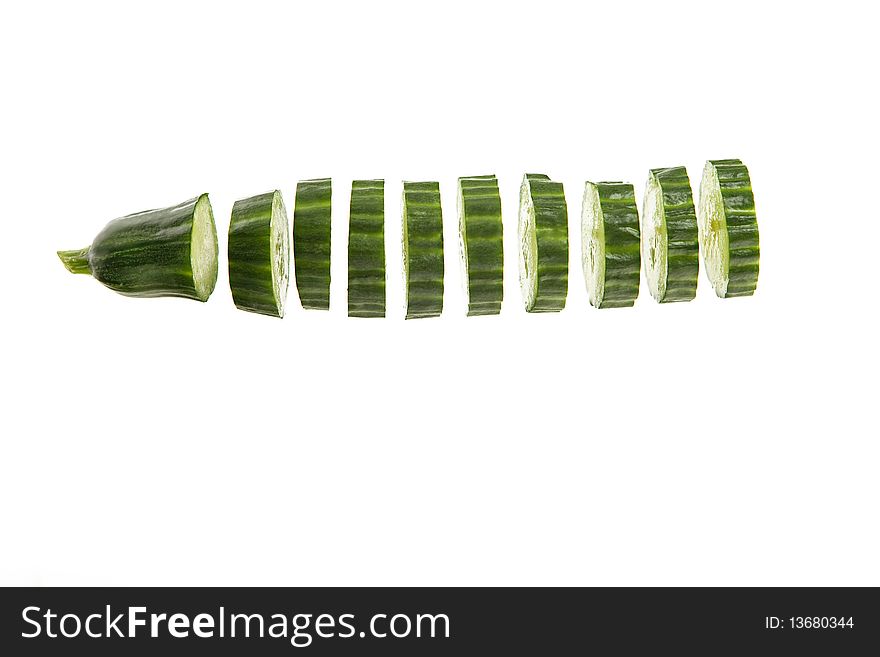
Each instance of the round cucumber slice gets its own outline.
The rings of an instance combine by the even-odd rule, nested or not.
[[[642,255],[648,287],[653,298],[660,303],[690,301],[695,297],[699,267],[699,246],[696,213],[688,175],[684,167],[651,169],[646,186],[641,230],[642,244]]]
[[[640,269],[640,243],[639,220],[632,184],[617,182],[586,182],[581,217],[582,257],[583,271],[590,302],[596,308],[628,307],[633,305],[639,291]]]
[[[228,243],[230,285],[234,302],[239,309],[276,317],[283,317],[289,278],[289,231],[287,213],[281,193],[275,191],[236,201],[232,210]]]
[[[525,174],[520,190],[519,218],[520,266],[519,271],[520,285],[526,312],[558,312],[565,308],[568,285],[568,215],[562,183],[552,181],[545,174]]]
[[[463,177],[458,179],[458,205],[460,249],[468,307],[467,316],[499,314],[503,298],[503,229],[501,213],[501,203],[497,179],[494,175]]]
[[[402,206],[402,238],[403,268],[406,304],[406,319],[436,317],[442,313],[444,289],[444,261],[441,204],[438,182],[405,182],[403,183]]]
[[[293,248],[296,285],[301,304],[304,309],[329,310],[330,292],[331,220],[332,183],[330,179],[317,179],[298,182],[296,191],[293,224]]]
[[[745,165],[738,159],[708,161],[704,167],[700,190],[700,200],[698,216],[699,239],[707,275],[717,295],[722,298],[749,296],[755,292],[759,273],[760,245],[754,198],[749,173]]]
[[[354,180],[351,191],[348,248],[348,316],[365,318],[384,317],[386,310],[386,273],[384,231],[384,180]]]

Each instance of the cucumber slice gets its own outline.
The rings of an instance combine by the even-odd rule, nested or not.
[[[756,289],[759,272],[760,246],[754,198],[749,173],[745,165],[738,159],[708,161],[704,167],[700,190],[700,200],[698,216],[700,245],[707,274],[718,297],[725,298],[752,295]]]
[[[287,212],[280,191],[274,191],[236,201],[232,210],[228,244],[229,280],[234,302],[239,309],[276,317],[283,317],[289,277],[289,240]]]
[[[216,284],[218,269],[218,243],[211,205],[207,193],[171,207],[140,212],[113,220],[97,235],[90,246],[83,249],[58,252],[58,256],[71,273],[89,274],[109,288],[123,295],[134,297],[180,297],[203,301],[209,298]]]
[[[402,244],[404,281],[406,300],[406,319],[434,317],[442,314],[444,287],[444,263],[441,202],[438,182],[405,182],[403,184],[402,207]]]
[[[458,207],[460,247],[468,305],[467,316],[490,315],[499,314],[503,298],[503,232],[500,195],[497,180],[494,175],[458,178]]]
[[[642,254],[649,291],[654,299],[661,303],[689,301],[695,298],[699,268],[699,244],[696,213],[688,175],[684,166],[650,170],[646,186],[641,230]]]
[[[348,317],[384,317],[386,306],[386,279],[384,229],[384,180],[354,180],[352,184],[351,196],[348,247]]]
[[[519,218],[520,264],[520,284],[526,312],[557,312],[564,309],[568,290],[568,219],[566,202],[562,183],[551,181],[548,176],[541,174],[525,174],[520,190]]]
[[[303,308],[307,309],[328,310],[330,293],[331,219],[331,203],[332,187],[330,179],[317,179],[298,182],[295,199],[293,226],[293,242],[294,266],[297,290]]]
[[[639,291],[640,271],[640,243],[639,220],[634,191],[631,184],[616,182],[586,182],[584,193],[581,220],[582,252],[582,265],[590,302],[594,307],[601,308],[628,307],[633,305]]]

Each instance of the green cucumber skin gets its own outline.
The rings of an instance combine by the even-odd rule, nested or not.
[[[724,160],[710,160],[718,175],[724,207],[729,243],[729,281],[725,298],[752,296],[756,290],[759,274],[760,244],[754,197],[748,168],[738,158]]]
[[[661,188],[667,235],[667,274],[666,291],[660,303],[692,301],[696,295],[699,270],[699,242],[696,212],[692,191],[686,168],[681,166],[651,170],[651,175],[655,176]]]
[[[301,305],[305,309],[329,310],[330,290],[331,224],[332,183],[330,179],[318,179],[298,182],[296,191],[293,224],[293,243],[295,278]]]
[[[632,307],[639,293],[641,269],[641,246],[639,216],[633,186],[627,183],[613,182],[600,182],[595,184],[598,191],[603,217],[605,241],[605,269],[604,296],[598,308]]]
[[[406,319],[426,318],[439,316],[443,309],[444,283],[444,262],[441,201],[438,182],[403,182],[404,265],[406,272]]]
[[[384,180],[354,180],[352,184],[350,207],[348,250],[348,316],[369,318],[386,316],[386,273],[384,231]]]
[[[228,237],[228,255],[229,281],[234,303],[238,309],[274,317],[281,317],[272,284],[272,267],[270,229],[273,201],[278,190],[236,201],[233,206]]]
[[[90,246],[77,252],[58,252],[67,267],[75,273],[89,273],[105,286],[125,296],[145,298],[164,297],[177,297],[206,301],[216,283],[216,270],[208,295],[203,298],[198,295],[194,281],[191,257],[191,242],[195,207],[200,199],[208,197],[206,193],[175,206],[136,213],[113,220],[97,235]],[[216,231],[214,227],[214,239],[216,251]]]
[[[468,316],[499,315],[503,299],[503,229],[500,197],[497,180],[494,175],[459,178],[464,224],[461,237],[466,244],[468,300]]]
[[[529,181],[535,212],[536,235],[538,259],[537,274],[537,291],[533,307],[526,310],[533,313],[550,312],[559,312],[565,308],[568,288],[569,243],[567,206],[562,183],[552,181],[545,174],[525,174]]]

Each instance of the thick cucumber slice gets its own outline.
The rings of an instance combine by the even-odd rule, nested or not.
[[[317,179],[313,180],[300,181],[297,185],[295,200],[293,226],[293,247],[296,284],[302,307],[308,309],[329,310],[330,284],[331,228],[331,196],[332,192],[330,179]]]
[[[439,182],[404,182],[402,200],[402,240],[404,280],[406,299],[406,319],[422,318],[439,316],[443,308],[444,280],[444,265],[442,219]]]
[[[717,295],[722,298],[752,295],[756,289],[759,272],[760,246],[754,198],[749,173],[745,165],[738,159],[708,161],[704,167],[700,190],[700,200],[698,216],[700,245],[707,274]]]
[[[468,300],[468,316],[499,314],[503,298],[503,232],[500,193],[495,175],[486,176],[464,177],[458,179],[458,208],[461,255],[465,276],[465,287]]]
[[[526,311],[531,312],[556,312],[564,309],[568,290],[568,219],[566,202],[562,183],[551,181],[548,176],[541,174],[525,174],[520,190],[519,220],[520,262],[520,284]]]
[[[280,191],[275,191],[236,201],[232,209],[228,248],[230,285],[234,302],[239,309],[276,317],[283,317],[289,277],[289,242],[287,213]]]
[[[696,212],[687,171],[683,166],[651,170],[646,184],[641,231],[642,245],[642,254],[649,291],[656,301],[663,303],[693,300],[696,294],[699,265],[699,245]]]
[[[616,182],[586,182],[581,217],[582,255],[583,271],[591,305],[598,308],[628,307],[633,305],[639,291],[640,267],[640,243],[639,220],[634,191],[631,184]]]
[[[211,206],[207,193],[175,206],[136,213],[111,221],[95,238],[90,246],[83,249],[57,252],[60,258],[70,272],[91,275],[106,286],[123,295],[135,297],[154,297],[171,296],[206,301],[213,291],[217,280],[218,242]]]
[[[386,306],[386,277],[384,231],[384,180],[354,180],[352,184],[351,196],[348,247],[348,317],[384,317]]]

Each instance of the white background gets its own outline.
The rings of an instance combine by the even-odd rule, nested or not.
[[[880,584],[878,513],[877,347],[878,131],[876,19],[864,3],[552,2],[528,2],[185,3],[23,3],[5,6],[0,17],[0,189],[2,193],[2,455],[0,459],[0,582],[10,584],[397,585]],[[598,311],[589,306],[580,269],[579,214],[584,180],[634,181],[640,200],[648,168],[686,164],[696,189],[704,159],[740,157],[750,166],[758,206],[762,252],[760,287],[754,298],[718,300],[703,274],[693,303],[657,306],[644,288],[634,309]],[[332,311],[302,311],[292,285],[284,321],[236,311],[226,279],[225,236],[233,200],[279,187],[291,209],[297,179],[334,177]],[[210,191],[221,239],[221,278],[210,302],[128,299],[64,270],[54,251],[82,247],[113,217],[180,201]],[[524,171],[544,172],[565,184],[572,232],[569,306],[559,315],[526,315],[517,283],[516,194]],[[500,317],[466,318],[458,262],[454,188],[456,176],[497,173],[505,221],[505,305]],[[399,234],[400,180],[440,180],[445,214],[447,308],[438,320],[403,321]],[[388,319],[346,318],[347,208],[351,178],[387,179]]]

